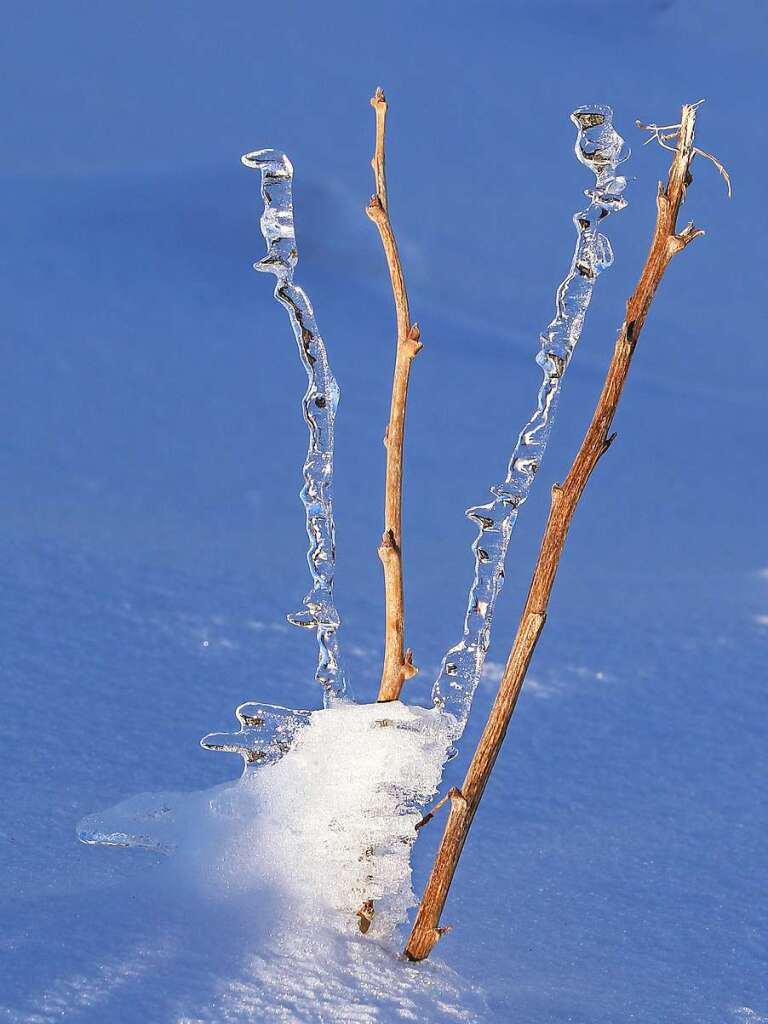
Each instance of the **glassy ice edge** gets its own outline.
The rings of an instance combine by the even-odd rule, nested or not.
[[[302,401],[303,414],[309,429],[309,442],[303,470],[304,482],[300,497],[304,505],[309,546],[307,557],[313,585],[303,600],[304,609],[288,616],[289,621],[298,626],[316,629],[320,655],[315,679],[323,686],[326,704],[345,695],[347,683],[340,663],[337,636],[340,620],[334,601],[335,535],[333,496],[334,421],[339,398],[339,389],[330,367],[324,342],[319,332],[311,302],[303,289],[293,283],[293,275],[298,259],[293,216],[292,195],[293,168],[286,155],[270,148],[245,154],[241,162],[247,167],[260,170],[264,208],[260,223],[268,254],[253,265],[256,270],[273,273],[277,278],[273,296],[286,308],[308,380],[308,386]]]
[[[612,211],[624,208],[625,177],[615,175],[618,165],[624,160],[623,140],[613,128],[613,112],[609,106],[581,106],[570,116],[577,128],[575,151],[577,158],[596,175],[595,187],[584,191],[591,204],[573,216],[578,238],[569,272],[556,291],[556,315],[540,338],[541,348],[535,360],[544,372],[535,412],[519,434],[503,482],[490,488],[494,500],[468,509],[466,515],[480,527],[472,548],[475,559],[474,576],[469,594],[462,639],[445,654],[432,693],[434,705],[453,714],[459,723],[459,736],[466,723],[489,645],[494,606],[504,581],[504,565],[509,541],[521,505],[526,499],[545,450],[555,416],[563,378],[579,338],[598,274],[612,264],[613,256],[608,239],[597,228]]]

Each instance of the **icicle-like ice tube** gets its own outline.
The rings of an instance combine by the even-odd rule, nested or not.
[[[260,767],[264,765],[276,763],[289,750],[298,731],[309,723],[311,711],[291,709],[276,705],[247,702],[238,707],[235,713],[241,729],[236,733],[207,734],[199,743],[206,749],[237,753],[244,759],[246,772],[252,766]]]
[[[334,603],[335,533],[332,500],[334,439],[334,421],[340,391],[330,368],[324,342],[319,332],[310,300],[304,291],[293,283],[293,272],[298,261],[293,218],[292,195],[293,168],[286,155],[276,150],[266,149],[245,154],[242,158],[243,165],[261,171],[261,189],[265,208],[260,223],[268,254],[254,265],[255,270],[270,272],[276,275],[275,297],[287,310],[308,380],[308,386],[302,402],[303,413],[309,429],[309,444],[303,469],[304,481],[301,496],[305,509],[309,547],[307,557],[313,585],[304,599],[304,609],[287,617],[293,624],[316,630],[320,654],[315,678],[322,685],[326,704],[346,695],[347,683],[340,661],[337,633],[341,621]]]
[[[573,216],[578,238],[569,272],[556,292],[556,315],[540,338],[542,348],[535,359],[543,372],[536,411],[520,433],[503,482],[490,488],[494,499],[488,504],[471,507],[465,514],[479,526],[479,533],[472,546],[475,566],[461,641],[446,653],[432,692],[434,704],[455,716],[463,732],[489,645],[494,606],[504,580],[504,564],[509,541],[521,505],[526,499],[545,450],[559,399],[562,379],[579,338],[597,275],[611,264],[613,258],[609,241],[597,228],[612,210],[620,210],[627,204],[622,194],[627,181],[615,173],[623,157],[623,140],[613,128],[611,108],[606,106],[583,106],[570,116],[577,128],[576,157],[596,175],[595,188],[584,191],[591,204]]]

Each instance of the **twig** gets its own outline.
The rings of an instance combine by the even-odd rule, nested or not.
[[[356,913],[358,920],[358,926],[361,933],[366,934],[369,930],[375,915],[374,901],[370,899],[365,899]]]
[[[608,372],[589,427],[563,484],[552,487],[551,507],[523,613],[494,703],[461,789],[465,799],[463,806],[453,801],[441,843],[404,953],[415,962],[426,958],[440,937],[439,921],[467,835],[507,731],[535,646],[545,623],[549,599],[568,532],[577,504],[594,468],[616,435],[609,432],[627,376],[636,344],[658,286],[671,259],[703,231],[689,224],[678,234],[676,221],[690,179],[690,167],[696,151],[694,146],[695,104],[682,107],[682,115],[666,187],[660,181],[657,196],[657,218],[651,245],[640,279],[627,305],[626,317],[618,336]]]
[[[414,827],[417,832],[432,820],[439,810],[449,801],[464,802],[464,797],[460,790],[456,787],[451,787],[445,796],[426,814],[422,818]]]
[[[655,141],[663,148],[674,153],[676,147],[668,145],[669,140],[677,139],[680,128],[680,124],[664,126],[659,126],[655,124],[645,124],[637,119],[636,126],[641,129],[650,132],[649,138],[645,141],[644,146]],[[732,186],[730,176],[727,170],[720,160],[712,154],[694,146],[693,155],[699,155],[713,163],[724,180],[729,198],[732,198]],[[691,106],[696,110],[704,102],[703,98]]]
[[[374,172],[376,191],[365,212],[378,228],[389,269],[396,313],[397,343],[389,422],[385,435],[386,467],[384,533],[379,549],[384,574],[386,619],[384,660],[378,695],[379,702],[398,699],[404,682],[418,672],[412,661],[412,651],[404,649],[404,593],[403,589],[401,512],[402,502],[403,448],[407,394],[411,363],[421,347],[418,324],[411,324],[408,300],[401,263],[394,234],[389,220],[385,173],[385,128],[387,104],[383,91],[379,87],[370,101],[376,116],[376,138],[372,167]]]

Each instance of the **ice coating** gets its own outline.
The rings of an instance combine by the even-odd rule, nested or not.
[[[206,735],[199,743],[206,749],[237,753],[244,759],[246,774],[250,768],[275,763],[289,750],[298,731],[308,723],[312,712],[247,701],[240,705],[235,713],[241,729],[235,733],[215,733]]]
[[[610,106],[582,106],[570,116],[577,128],[575,156],[596,175],[595,188],[584,190],[591,203],[573,217],[578,236],[569,272],[556,291],[556,315],[540,338],[541,348],[535,360],[544,372],[535,412],[519,434],[503,482],[491,487],[493,501],[469,508],[466,514],[480,529],[472,548],[475,559],[475,569],[466,612],[462,639],[446,653],[432,692],[434,705],[452,713],[463,730],[489,645],[494,606],[504,580],[504,564],[509,541],[521,505],[525,501],[545,451],[559,399],[563,377],[581,333],[597,275],[613,261],[609,241],[597,228],[612,210],[621,210],[626,204],[623,193],[627,181],[615,173],[623,157],[623,141],[614,128]]]
[[[326,704],[346,695],[347,683],[340,661],[337,636],[340,620],[334,601],[335,537],[332,497],[334,438],[334,421],[340,391],[330,368],[324,342],[319,332],[311,302],[305,292],[293,282],[293,273],[298,260],[293,219],[292,196],[293,167],[287,157],[279,151],[267,149],[243,155],[244,166],[261,170],[261,186],[264,208],[260,223],[268,254],[254,265],[256,270],[271,272],[277,277],[274,296],[287,310],[308,380],[308,386],[302,401],[303,414],[309,429],[309,442],[303,470],[304,480],[301,497],[305,510],[309,547],[307,557],[313,585],[304,599],[304,609],[287,617],[293,624],[316,630],[319,652],[316,679],[323,687]]]

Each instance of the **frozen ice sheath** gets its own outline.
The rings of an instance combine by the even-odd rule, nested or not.
[[[268,254],[254,265],[256,270],[271,272],[277,277],[274,296],[287,310],[309,382],[302,403],[304,417],[309,429],[309,442],[303,470],[304,480],[301,497],[305,510],[309,548],[307,556],[313,585],[304,599],[304,609],[287,617],[293,624],[316,630],[319,652],[316,680],[323,686],[326,703],[346,694],[346,679],[340,663],[337,635],[340,619],[334,602],[335,536],[332,497],[334,440],[334,420],[340,392],[329,365],[325,344],[319,332],[311,302],[305,292],[293,282],[293,273],[298,260],[293,219],[292,196],[293,167],[285,154],[275,150],[265,149],[243,155],[244,166],[261,170],[261,186],[264,208],[260,223]]]
[[[504,580],[504,564],[509,541],[521,505],[525,502],[544,453],[558,404],[563,378],[582,330],[597,275],[613,261],[610,242],[597,228],[612,210],[620,210],[627,204],[622,194],[627,182],[615,173],[622,158],[623,139],[614,130],[610,106],[587,106],[578,108],[570,117],[577,128],[576,157],[596,175],[595,188],[584,191],[591,204],[573,216],[578,238],[569,272],[556,291],[556,315],[540,338],[541,347],[536,359],[543,373],[536,410],[519,435],[503,482],[491,487],[492,502],[468,508],[466,515],[479,526],[479,534],[471,547],[476,561],[461,640],[446,653],[432,691],[435,705],[454,714],[463,730],[489,645],[494,606]]]

